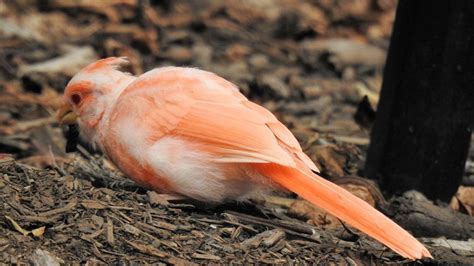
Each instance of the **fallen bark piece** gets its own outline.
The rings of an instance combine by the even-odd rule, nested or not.
[[[427,239],[423,239],[425,243],[426,243],[432,246],[443,247],[450,249],[454,252],[459,255],[466,256],[474,256],[474,240],[472,239],[467,240],[469,241],[464,241],[449,239],[444,238],[446,237],[439,237],[441,238]]]
[[[404,228],[410,230],[415,236],[434,237],[444,236],[449,239],[463,239],[474,238],[474,218],[467,215],[456,212],[448,208],[443,208],[435,205],[422,196],[420,192],[410,192],[411,196],[406,193],[401,197],[394,199],[391,204],[395,213],[393,219]]]

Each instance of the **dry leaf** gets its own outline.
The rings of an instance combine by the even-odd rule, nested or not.
[[[374,207],[378,205],[382,206],[387,204],[379,188],[373,181],[368,179],[355,176],[349,176],[347,177],[340,178],[333,180],[334,183],[342,187],[358,197],[362,199]]]
[[[26,230],[20,226],[17,222],[10,217],[6,215],[5,214],[5,218],[9,220],[12,225],[17,231],[21,233],[25,236],[26,236],[31,232],[27,230]]]
[[[327,174],[333,178],[342,177],[344,176],[344,172],[343,168],[347,160],[346,156],[338,151],[337,146],[333,145],[326,145],[322,146],[319,146],[314,149],[314,153],[316,158],[316,160],[319,164],[323,166],[323,171],[329,173]]]
[[[43,226],[32,230],[31,232],[34,236],[38,237],[43,236],[43,235],[45,231],[45,226]]]
[[[456,194],[452,199],[450,205],[451,208],[458,211],[464,209],[470,216],[474,216],[474,187],[470,187],[460,186]]]

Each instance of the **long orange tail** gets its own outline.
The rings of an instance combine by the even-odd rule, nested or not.
[[[269,168],[268,164],[263,170],[265,174],[284,187],[294,192],[314,204],[324,209],[331,214],[335,216],[367,234],[389,247],[400,255],[410,259],[419,259],[423,257],[431,257],[430,252],[417,240],[412,235],[388,218],[364,201],[342,188],[332,183],[313,173],[303,173],[302,171],[286,167],[271,165]]]

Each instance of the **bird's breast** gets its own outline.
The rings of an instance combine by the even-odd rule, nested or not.
[[[171,192],[175,190],[165,177],[159,175],[148,162],[147,159],[142,156],[138,156],[131,150],[136,149],[142,149],[142,153],[146,152],[146,147],[140,147],[140,143],[138,142],[130,147],[130,141],[125,142],[115,137],[110,137],[105,142],[104,151],[110,159],[125,175],[143,187],[160,192]]]

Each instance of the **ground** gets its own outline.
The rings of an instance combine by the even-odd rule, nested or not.
[[[11,263],[27,262],[102,263],[228,264],[257,263],[281,264],[326,263],[357,265],[408,262],[395,253],[292,195],[284,194],[246,204],[211,205],[144,190],[122,176],[104,156],[80,142],[78,152],[65,154],[64,130],[58,126],[53,114],[60,104],[60,96],[68,80],[81,68],[99,58],[110,56],[128,56],[131,62],[130,72],[140,74],[155,67],[168,65],[191,66],[215,72],[235,83],[247,97],[271,110],[295,134],[305,151],[320,167],[323,176],[343,186],[389,215],[396,211],[397,201],[384,196],[375,183],[361,178],[373,115],[382,81],[382,73],[397,1],[386,0],[338,1],[251,0],[239,1],[147,1],[130,0],[92,1],[22,1],[0,2],[0,262]],[[467,248],[443,247],[431,236],[422,240],[433,253],[435,260],[425,260],[421,263],[473,263],[474,253],[465,240]],[[467,194],[474,182],[474,152],[471,152],[463,188],[450,206],[458,211],[473,215]]]

